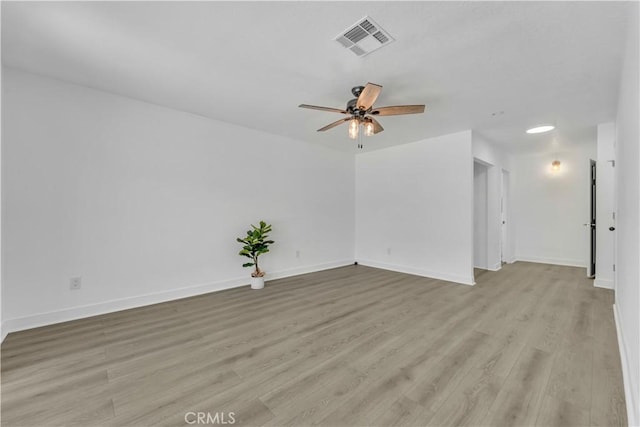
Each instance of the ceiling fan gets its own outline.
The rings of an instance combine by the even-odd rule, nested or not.
[[[384,129],[374,117],[377,116],[386,116],[423,113],[425,109],[425,105],[407,105],[380,107],[372,107],[378,97],[382,89],[381,85],[371,83],[367,83],[366,86],[357,86],[352,88],[351,92],[355,98],[348,101],[345,109],[334,108],[317,106],[305,104],[300,104],[299,107],[343,114],[349,116],[318,129],[318,132],[323,132],[333,128],[343,123],[349,122],[348,136],[354,140],[358,137],[361,125],[363,128],[365,136],[370,136],[383,131]]]

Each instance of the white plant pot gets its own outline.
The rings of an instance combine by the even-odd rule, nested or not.
[[[251,289],[263,289],[264,287],[264,277],[251,277]]]

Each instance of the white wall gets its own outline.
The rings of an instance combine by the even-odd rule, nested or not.
[[[589,222],[590,202],[590,159],[596,159],[596,133],[594,128],[593,137],[588,137],[583,141],[574,141],[563,150],[551,153],[520,155],[513,157],[512,190],[512,203],[515,219],[515,253],[517,260],[586,267],[589,259],[589,229],[582,224]],[[551,173],[551,162],[556,159],[561,162],[561,170],[557,173]]]
[[[473,194],[474,202],[474,219],[473,223],[474,243],[474,267],[484,269],[488,269],[488,205],[487,201],[488,193],[488,170],[487,166],[474,161],[474,190]]]
[[[487,255],[486,268],[494,271],[501,268],[501,250],[505,251],[505,259],[510,262],[514,261],[513,249],[513,233],[510,220],[507,224],[508,233],[505,248],[501,249],[502,218],[501,214],[502,182],[502,171],[511,171],[511,156],[506,153],[477,133],[472,132],[472,143],[473,157],[487,166]],[[505,197],[506,202],[509,203],[509,197]]]
[[[616,195],[617,205],[616,238],[616,291],[615,298],[618,335],[622,360],[627,406],[630,425],[640,425],[640,405],[639,401],[640,377],[640,229],[640,216],[639,201],[640,197],[639,102],[639,36],[639,6],[636,1],[629,5],[630,11],[630,23],[619,93],[616,123]]]
[[[268,279],[352,263],[354,254],[354,155],[260,132],[94,90],[4,68],[4,121],[2,199],[3,221],[5,325],[10,331],[249,283],[249,269],[243,269],[236,237],[244,234],[249,225],[263,219],[273,224],[274,250],[262,258]],[[82,276],[82,290],[70,291],[69,278]]]
[[[4,263],[3,257],[2,242],[2,209],[1,196],[0,199],[0,343],[3,341],[6,335],[6,331],[3,326],[4,312],[2,309],[3,303],[3,298],[2,298],[4,290],[3,271],[2,267]],[[0,64],[0,190],[2,187],[2,173],[3,175],[2,166],[2,136],[3,132],[2,125],[2,104],[1,100],[2,96],[2,67]],[[0,33],[0,58],[2,57],[1,48],[2,43],[1,36],[1,30]],[[0,4],[0,22],[2,22],[2,14],[1,12],[2,8]]]
[[[596,194],[596,276],[594,286],[614,289],[614,232],[610,231],[608,227],[615,226],[615,222],[613,218],[614,206],[614,168],[612,160],[615,160],[615,149],[614,145],[615,133],[615,123],[607,123],[598,125],[597,136]]]
[[[473,212],[473,160],[471,150],[471,131],[465,131],[413,143],[356,155],[356,260],[362,264],[468,284],[473,284],[473,234],[472,230]]]

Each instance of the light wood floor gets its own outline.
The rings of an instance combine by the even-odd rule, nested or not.
[[[230,421],[229,412],[234,412],[235,425],[275,426],[320,424],[329,426],[456,425],[626,426],[625,403],[612,309],[613,292],[594,288],[582,269],[516,262],[497,272],[480,272],[475,288],[359,266],[351,266],[267,283],[265,290],[237,289],[10,334],[2,345],[2,426],[73,425],[139,426],[148,425],[185,425],[186,412],[207,412]]]

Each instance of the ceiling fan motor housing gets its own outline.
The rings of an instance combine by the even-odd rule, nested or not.
[[[352,114],[355,114],[356,110],[358,110],[357,105],[357,98],[355,98],[348,101],[345,110]]]
[[[354,99],[349,100],[346,106],[345,110],[351,114],[355,116],[359,116],[362,117],[370,110],[365,110],[358,108],[357,104],[358,98],[354,98]]]
[[[366,111],[358,108],[357,102],[360,95],[365,87],[363,86],[354,86],[351,91],[355,98],[348,101],[346,109],[349,113],[356,117],[364,117]]]

